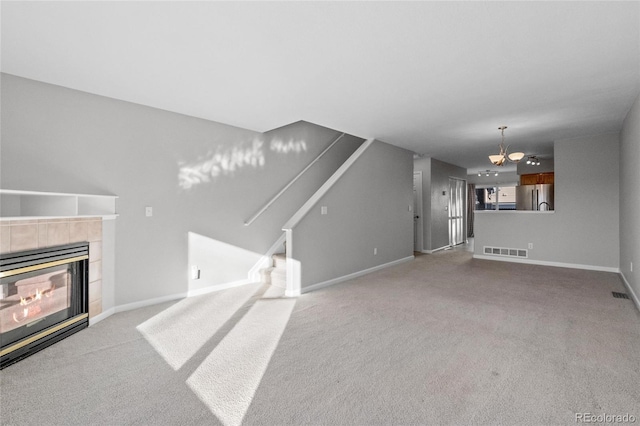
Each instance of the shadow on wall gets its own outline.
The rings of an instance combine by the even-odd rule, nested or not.
[[[276,288],[270,287],[262,295],[263,287],[255,284],[183,300],[139,325],[137,329],[152,346],[177,373],[187,375],[186,383],[193,392],[224,425],[240,425],[254,397],[291,316],[296,300],[283,298]]]
[[[205,155],[193,161],[179,161],[178,185],[185,191],[199,184],[214,182],[217,177],[232,175],[246,167],[257,169],[265,167],[264,139],[256,137],[250,141],[243,141],[231,147],[220,145],[215,149],[210,151]],[[296,140],[292,138],[285,140],[275,137],[269,142],[269,149],[278,154],[301,153],[307,151],[307,146],[305,140]]]

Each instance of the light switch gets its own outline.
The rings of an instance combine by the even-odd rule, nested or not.
[[[153,213],[152,207],[147,206],[146,208],[145,206],[145,213],[146,217],[150,217],[154,214]]]
[[[321,215],[326,215],[327,213],[327,206],[321,206]]]

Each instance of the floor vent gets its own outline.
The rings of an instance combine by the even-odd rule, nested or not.
[[[528,258],[528,250],[526,249],[507,248],[499,247],[495,247],[483,246],[483,255],[500,256],[512,257],[521,258]]]
[[[612,292],[612,294],[614,298],[629,299],[629,298],[628,294],[624,293],[616,292]]]

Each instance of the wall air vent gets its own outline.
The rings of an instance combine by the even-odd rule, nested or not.
[[[628,294],[619,292],[612,292],[612,294],[614,298],[629,299],[629,298]]]
[[[483,254],[486,255],[506,257],[524,258],[528,258],[528,250],[526,249],[507,248],[499,247],[495,247],[483,246]]]

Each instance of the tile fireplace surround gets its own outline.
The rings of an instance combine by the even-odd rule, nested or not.
[[[71,218],[8,220],[4,219],[0,220],[0,253],[14,252],[54,246],[77,242],[88,241],[90,246],[89,259],[89,319],[102,312],[102,217],[84,217],[82,218]]]

